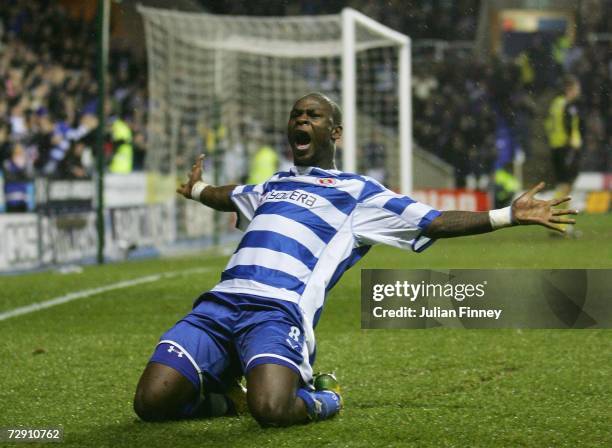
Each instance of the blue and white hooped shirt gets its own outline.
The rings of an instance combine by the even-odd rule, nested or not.
[[[369,177],[339,171],[308,167],[293,167],[287,172],[279,172],[263,184],[237,186],[230,195],[238,210],[238,225],[245,233],[222,275],[221,281],[211,290],[225,293],[246,294],[289,301],[298,304],[310,329],[316,325],[326,294],[337,282],[344,272],[352,266],[375,244],[380,243],[420,252],[434,242],[421,234],[440,213],[431,207],[391,191]]]

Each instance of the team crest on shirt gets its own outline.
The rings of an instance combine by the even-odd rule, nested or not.
[[[335,185],[337,181],[335,180],[337,179],[329,178],[321,178],[317,179],[317,182],[322,185],[327,186]]]

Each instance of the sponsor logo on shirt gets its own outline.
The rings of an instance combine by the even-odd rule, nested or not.
[[[289,191],[281,191],[271,190],[267,195],[264,200],[267,201],[286,201],[293,202],[299,205],[303,205],[309,207],[314,206],[317,200],[316,196],[307,193],[302,191],[297,190]]]

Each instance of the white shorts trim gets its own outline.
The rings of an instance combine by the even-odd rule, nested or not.
[[[308,362],[308,358],[304,358],[304,360],[301,365],[298,366],[295,362],[281,355],[270,353],[265,353],[256,355],[249,359],[245,366],[245,371],[248,370],[249,365],[256,359],[264,357],[270,357],[280,359],[294,366],[300,373],[300,375],[305,384],[309,384],[312,379],[312,368]]]
[[[162,344],[169,344],[174,346],[181,350],[186,356],[198,373],[198,377],[200,382],[200,386],[199,391],[200,399],[204,399],[203,377],[203,373],[193,358],[188,351],[184,349],[181,345],[174,341],[170,340],[162,340],[156,345],[158,346]]]

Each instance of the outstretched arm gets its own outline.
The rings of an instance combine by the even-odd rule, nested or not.
[[[201,177],[202,173],[202,162],[205,155],[200,155],[192,166],[186,182],[182,184],[176,191],[188,199],[192,199],[197,200],[207,206],[219,211],[238,211],[230,198],[230,194],[237,185],[215,186],[203,184]],[[194,190],[194,186],[199,187]],[[196,197],[192,197],[193,192]]]
[[[553,208],[570,200],[570,197],[545,201],[536,199],[534,195],[544,188],[544,182],[540,183],[514,201],[511,206],[505,209],[488,212],[446,211],[436,218],[425,231],[424,235],[431,238],[445,238],[478,234],[493,231],[500,227],[508,225],[541,225],[562,233],[566,232],[559,224],[574,224],[575,220],[564,215],[577,215],[577,210],[557,209]],[[506,224],[498,225],[496,216],[502,215],[507,212],[508,216]]]

